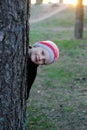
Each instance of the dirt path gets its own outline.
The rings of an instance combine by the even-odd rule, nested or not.
[[[67,5],[63,5],[59,7],[54,11],[50,13],[48,13],[44,16],[43,16],[38,19],[30,19],[30,21],[28,22],[32,23],[36,23],[44,20],[56,14],[57,13],[59,13],[67,8]]]

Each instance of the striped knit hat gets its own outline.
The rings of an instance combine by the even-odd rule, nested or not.
[[[50,56],[50,58],[47,64],[50,64],[57,60],[57,59],[59,56],[59,50],[57,46],[54,42],[50,41],[42,41],[35,43],[34,46],[38,46],[43,48],[47,50],[49,52]]]

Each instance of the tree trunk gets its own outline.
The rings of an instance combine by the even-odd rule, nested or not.
[[[62,4],[63,4],[63,0],[59,0],[59,3]]]
[[[36,4],[42,4],[43,0],[36,0]]]
[[[26,86],[27,88],[26,81],[26,76],[27,50],[29,41],[28,37],[29,37],[28,33],[29,31],[28,24],[29,0],[0,0],[0,130],[25,130],[26,122]]]
[[[83,20],[84,14],[83,7],[83,3],[82,5],[83,0],[78,0],[76,8],[76,17],[75,30],[75,38],[79,39],[83,37]]]

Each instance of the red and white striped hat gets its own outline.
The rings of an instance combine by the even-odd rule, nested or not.
[[[47,50],[49,52],[50,56],[50,58],[47,64],[50,64],[57,60],[57,59],[59,56],[59,50],[57,46],[54,42],[50,41],[40,41],[36,43],[35,42],[34,46],[38,46],[43,48]]]

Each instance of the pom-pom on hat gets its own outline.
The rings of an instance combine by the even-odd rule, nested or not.
[[[59,50],[57,46],[54,42],[50,41],[40,41],[36,43],[35,42],[34,46],[38,46],[43,48],[47,50],[49,52],[50,56],[50,58],[47,64],[50,64],[57,60],[57,59],[59,56]]]

